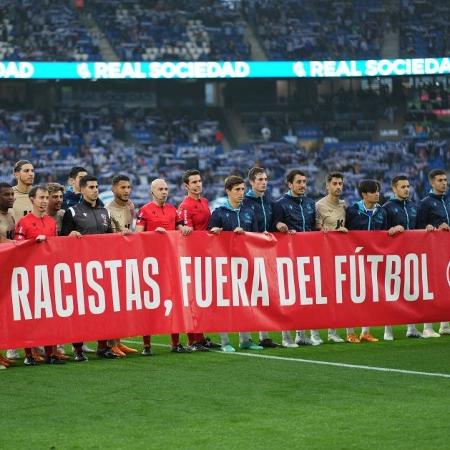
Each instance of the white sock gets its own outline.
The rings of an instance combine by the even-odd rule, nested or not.
[[[433,324],[431,323],[424,323],[424,328],[422,329],[426,330],[430,330],[433,331]]]
[[[446,328],[450,326],[449,322],[442,322],[441,321],[440,326],[441,329]]]
[[[282,339],[287,342],[291,343],[293,342],[292,339],[291,332],[289,331],[282,331]]]
[[[408,324],[407,327],[407,333],[413,333],[417,331],[416,325],[414,324]]]
[[[318,330],[311,330],[311,337],[318,338],[320,339],[320,335]]]
[[[251,338],[251,334],[248,332],[239,332],[239,339],[240,343],[248,343]]]
[[[260,331],[259,334],[259,338],[261,341],[265,339],[268,339],[269,337],[269,333],[266,331]]]
[[[346,328],[347,337],[349,334],[355,334],[355,332],[354,328]]]
[[[328,336],[337,336],[337,334],[336,329],[328,329]]]
[[[304,339],[306,336],[306,332],[303,330],[297,330],[296,333],[296,337],[299,339]]]
[[[391,326],[387,326],[386,324],[384,333],[387,334],[392,335],[393,333],[393,327]]]
[[[362,327],[362,331],[361,332],[362,334],[366,334],[370,333],[370,327]]]
[[[228,333],[219,333],[220,340],[221,342],[221,346],[223,347],[228,344],[230,344]]]

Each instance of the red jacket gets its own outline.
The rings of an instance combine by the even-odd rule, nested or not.
[[[136,225],[144,226],[144,231],[154,231],[156,228],[161,227],[168,231],[176,229],[177,221],[177,214],[176,209],[173,205],[165,203],[162,207],[152,201],[141,208],[138,215]]]
[[[198,200],[188,196],[187,195],[179,206],[178,211],[178,218],[179,222],[186,226],[192,227],[195,230],[207,230],[211,215],[211,213],[209,209],[208,202],[205,198],[201,198]]]
[[[33,239],[40,235],[44,235],[48,237],[57,236],[57,225],[55,220],[51,217],[47,215],[40,217],[36,216],[31,212],[19,220],[16,226],[14,240],[22,240]]]

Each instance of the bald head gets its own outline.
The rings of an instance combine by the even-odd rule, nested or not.
[[[153,199],[157,204],[161,206],[166,202],[168,195],[168,186],[165,180],[163,179],[156,179],[152,181],[151,186],[151,191],[153,198]]]

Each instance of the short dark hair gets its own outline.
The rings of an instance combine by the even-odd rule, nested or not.
[[[20,160],[16,162],[13,169],[13,172],[16,173],[20,171],[24,165],[28,164],[33,165],[29,160]]]
[[[224,184],[225,182],[225,186],[224,186],[226,191],[231,190],[234,186],[245,183],[243,178],[239,176],[233,175],[226,177]]]
[[[65,192],[65,188],[64,186],[60,184],[55,182],[52,182],[47,184],[47,187],[50,195],[56,192],[60,191],[63,193]]]
[[[195,169],[190,169],[186,171],[185,171],[182,178],[183,183],[188,184],[189,182],[189,177],[192,176],[197,175],[201,176],[201,174],[199,170]]]
[[[286,182],[288,183],[292,183],[297,175],[304,176],[306,177],[306,175],[303,171],[296,169],[292,170],[286,175]]]
[[[9,189],[13,187],[8,183],[4,182],[0,182],[0,190],[5,189]]]
[[[76,166],[72,168],[69,173],[69,178],[74,179],[77,177],[78,173],[83,172],[88,172],[84,167],[80,166]]]
[[[360,194],[361,198],[363,193],[371,193],[380,192],[381,188],[381,184],[378,180],[370,179],[364,179],[359,183],[358,188],[359,196]]]
[[[330,181],[334,178],[338,178],[343,180],[344,179],[344,175],[342,173],[338,172],[330,172],[332,173],[328,173],[326,179],[327,183],[332,182]]]
[[[47,192],[49,192],[47,185],[41,184],[42,185],[37,185],[32,187],[28,194],[29,198],[35,198],[37,194],[37,191],[40,190]]]
[[[99,182],[98,181],[97,177],[96,177],[92,175],[86,175],[81,178],[79,183],[80,187],[80,189],[86,186],[88,182],[95,181]]]
[[[131,181],[129,177],[126,175],[122,174],[118,174],[112,178],[112,184],[113,186],[118,184],[119,182],[124,181],[129,182]]]
[[[265,169],[261,167],[253,167],[249,170],[248,175],[249,182],[250,181],[255,181],[256,177],[260,174],[267,173]]]
[[[391,182],[391,186],[394,187],[400,181],[404,180],[409,181],[409,178],[405,175],[398,175],[394,177],[393,177]]]
[[[441,169],[432,169],[428,174],[429,181],[431,181],[436,177],[440,175],[446,175],[446,174],[445,170]]]

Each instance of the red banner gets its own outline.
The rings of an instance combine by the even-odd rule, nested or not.
[[[152,232],[127,235],[103,235],[49,238],[45,243],[27,242],[0,245],[0,349],[138,335],[177,332],[319,329],[352,326],[431,322],[450,319],[450,233],[441,231],[431,232],[411,231],[392,238],[386,232],[300,233],[294,235],[221,233],[218,237],[205,232],[195,232],[186,237],[177,232],[162,234]]]

